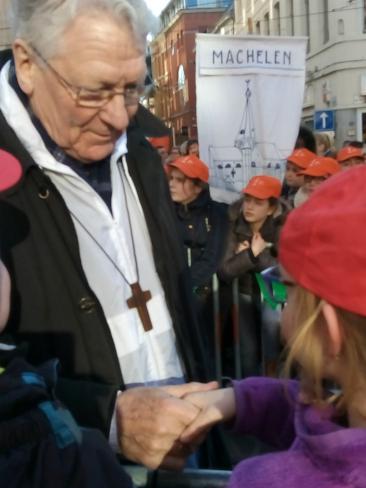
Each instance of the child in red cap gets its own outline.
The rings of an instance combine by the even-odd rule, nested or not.
[[[224,256],[218,271],[219,277],[227,283],[231,283],[235,278],[239,278],[240,322],[240,345],[242,373],[246,376],[259,373],[260,357],[259,329],[260,317],[260,291],[254,274],[276,263],[275,250],[281,226],[284,219],[285,209],[280,203],[281,184],[280,180],[271,176],[263,175],[253,177],[243,190],[243,197],[232,205],[229,210],[230,225],[226,241],[226,246]]]
[[[229,488],[266,488],[269,484],[274,488],[360,488],[366,486],[366,288],[366,233],[364,224],[366,217],[366,166],[359,166],[333,176],[317,190],[308,201],[289,215],[281,234],[279,260],[282,267],[282,281],[287,287],[287,302],[282,315],[282,332],[288,348],[287,371],[297,366],[300,380],[277,380],[266,378],[252,378],[232,383],[232,387],[187,398],[203,411],[182,437],[182,441],[192,440],[199,431],[219,421],[232,421],[236,432],[259,436],[263,440],[277,448],[277,452],[245,460],[234,469]],[[333,388],[327,389],[328,379]]]
[[[341,171],[341,167],[335,159],[328,157],[316,157],[310,164],[307,169],[303,170],[301,173],[304,177],[304,183],[295,195],[294,202],[294,207],[296,208],[306,201],[317,187],[333,175]]]
[[[227,205],[215,201],[211,198],[208,184],[209,178],[209,170],[206,164],[195,155],[191,154],[176,159],[165,166],[168,174],[170,192],[176,213],[181,240],[186,254],[187,264],[190,268],[194,300],[202,331],[204,332],[207,346],[213,348],[214,338],[213,318],[212,313],[212,277],[216,271],[224,250],[224,241],[223,236],[226,232],[228,223],[227,212]]]
[[[349,145],[340,149],[337,154],[337,160],[340,164],[343,170],[347,169],[356,165],[363,164],[364,162],[364,153],[361,148],[355,147]]]
[[[297,192],[304,182],[304,178],[301,172],[307,168],[313,159],[317,157],[315,153],[305,148],[300,148],[294,150],[287,158],[284,182],[281,195],[289,204],[292,208],[294,205],[294,198]]]

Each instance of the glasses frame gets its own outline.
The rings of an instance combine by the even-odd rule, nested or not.
[[[83,87],[76,86],[70,83],[46,60],[36,48],[32,46],[32,49],[36,55],[46,66],[53,74],[58,81],[64,88],[77,106],[88,108],[100,109],[116,96],[120,95],[124,97],[124,107],[137,106],[144,91],[144,86],[141,84],[131,86],[127,86],[123,88],[99,89],[94,90]]]

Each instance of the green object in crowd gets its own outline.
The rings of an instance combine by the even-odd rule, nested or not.
[[[263,301],[267,304],[274,310],[280,305],[285,304],[287,299],[287,293],[286,286],[282,283],[280,281],[264,279],[264,278],[260,273],[256,273],[256,277],[262,296]]]

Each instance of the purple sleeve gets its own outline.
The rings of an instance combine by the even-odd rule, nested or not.
[[[290,380],[280,380],[261,377],[256,378],[250,378],[239,381],[233,381],[237,412],[235,422],[233,427],[236,432],[257,437],[271,446],[283,449],[290,447],[295,437],[294,424],[294,415],[297,395],[299,390],[299,382]]]

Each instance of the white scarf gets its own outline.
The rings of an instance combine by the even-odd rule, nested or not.
[[[128,173],[125,157],[126,150],[126,135],[121,136],[111,157],[112,204],[113,216],[100,196],[80,177],[71,168],[56,161],[47,149],[41,137],[33,124],[25,108],[8,82],[9,62],[2,70],[0,76],[0,108],[8,123],[13,129],[24,146],[39,166],[50,178],[61,194],[72,215],[77,234],[83,268],[90,286],[100,301],[111,331],[126,386],[138,384],[157,384],[181,381],[183,376],[182,366],[178,357],[175,342],[175,336],[161,283],[155,269],[150,238],[140,203],[133,183]],[[131,290],[115,267],[102,251],[100,245],[131,283],[137,281],[136,264],[133,255],[133,242],[135,247],[141,289],[151,291],[152,299],[146,304],[154,327],[151,331],[145,333],[136,309],[127,308],[126,300],[131,296]],[[123,167],[118,168],[117,160],[122,156]],[[99,244],[99,247],[86,232],[85,227]],[[124,187],[126,191],[127,203],[127,210],[124,203]],[[128,221],[128,211],[132,225],[131,230]]]

